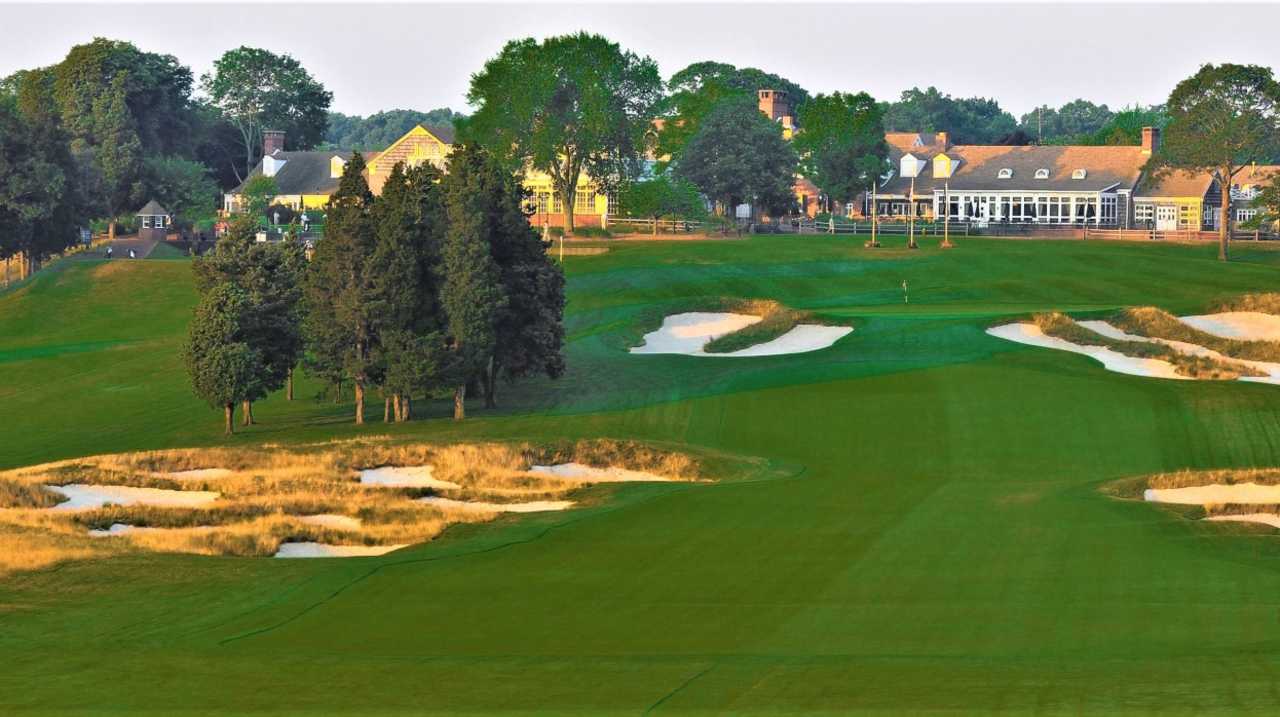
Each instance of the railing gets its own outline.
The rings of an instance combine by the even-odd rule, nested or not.
[[[704,222],[688,220],[625,218],[610,217],[607,221],[608,227],[611,231],[655,234],[682,234],[699,233],[705,231],[708,225]]]

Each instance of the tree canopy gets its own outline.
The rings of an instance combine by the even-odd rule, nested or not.
[[[385,149],[417,125],[453,127],[455,120],[462,120],[465,116],[448,108],[439,108],[427,112],[399,109],[380,112],[364,117],[332,112],[328,113],[328,126],[324,136],[323,147],[337,149],[368,150],[381,150]]]
[[[837,92],[830,95],[820,94],[804,105],[799,118],[802,129],[792,141],[800,161],[800,172],[830,198],[841,203],[850,202],[861,192],[871,187],[872,183],[888,169],[888,150],[884,138],[883,110],[868,93],[849,94]]]
[[[584,32],[537,41],[531,38],[509,42],[497,57],[490,59],[472,79],[468,100],[477,110],[462,125],[463,137],[479,143],[510,171],[537,170],[549,175],[564,207],[566,231],[572,232],[574,202],[579,179],[584,173],[606,192],[637,173],[653,111],[663,87],[655,63],[602,37]]]
[[[1105,104],[1098,105],[1083,99],[1076,99],[1055,109],[1046,105],[1033,110],[1021,116],[1018,128],[1035,143],[1048,145],[1075,144],[1082,138],[1096,133],[1111,121],[1114,115]]]
[[[668,83],[668,93],[659,107],[663,123],[657,138],[657,155],[678,158],[689,139],[696,133],[703,118],[722,100],[730,98],[756,97],[758,90],[767,89],[784,91],[794,111],[798,111],[810,100],[807,91],[797,84],[783,77],[754,68],[740,68],[724,63],[705,61],[692,64],[672,76]]]
[[[690,139],[675,170],[676,175],[693,183],[707,196],[717,201],[720,211],[730,216],[736,205],[749,202],[754,208],[774,212],[788,211],[794,202],[793,189],[797,160],[795,149],[782,137],[781,128],[761,113],[754,98],[733,98],[721,102],[707,115],[696,134]]]
[[[1017,123],[1009,113],[1002,110],[996,100],[987,98],[954,98],[941,92],[933,86],[923,90],[915,88],[904,91],[898,101],[886,104],[884,123],[887,131],[916,132],[947,131],[953,144],[993,144],[998,139],[1015,131]]]

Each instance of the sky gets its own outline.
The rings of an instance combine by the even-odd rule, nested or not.
[[[1115,107],[1163,102],[1175,84],[1206,62],[1236,62],[1280,67],[1280,44],[1273,39],[1280,24],[1280,5],[932,4],[525,4],[288,4],[0,5],[0,26],[6,29],[0,49],[0,74],[55,63],[74,45],[101,36],[131,41],[144,50],[174,55],[199,77],[226,50],[244,44],[293,55],[334,94],[333,110],[362,115],[395,108],[467,110],[465,96],[470,77],[510,39],[589,31],[607,36],[631,51],[654,58],[665,78],[695,61],[714,60],[774,72],[814,92],[867,91],[880,100],[896,99],[905,88],[935,86],[954,97],[990,96],[1016,116],[1042,104],[1057,106],[1080,97]]]

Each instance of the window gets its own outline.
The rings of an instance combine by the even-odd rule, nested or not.
[[[997,178],[1002,179],[1008,179],[1012,178],[1013,174],[1013,170],[1010,168],[1001,168],[998,173]]]
[[[616,216],[618,213],[618,204],[617,195],[613,193],[607,195],[607,207],[606,211],[609,216]]]
[[[574,211],[577,213],[595,213],[595,193],[589,190],[580,190],[575,194]]]
[[[1135,204],[1134,213],[1134,217],[1136,221],[1144,221],[1149,222],[1153,220],[1154,214],[1154,205],[1150,203],[1140,203]]]
[[[1114,224],[1117,220],[1117,205],[1118,207],[1117,197],[1113,195],[1103,195],[1101,202],[1101,213],[1100,218],[1102,223],[1107,223]]]
[[[1084,169],[1077,169],[1073,171],[1071,176],[1073,180],[1081,180],[1085,179],[1087,175],[1087,171]]]
[[[1035,179],[1041,179],[1041,180],[1049,178],[1049,170],[1046,168],[1041,168],[1036,170],[1035,175]]]
[[[536,212],[542,214],[548,213],[551,200],[551,196],[549,192],[544,191],[535,193]]]
[[[1236,221],[1241,222],[1247,221],[1254,218],[1257,213],[1257,209],[1251,208],[1236,209]]]

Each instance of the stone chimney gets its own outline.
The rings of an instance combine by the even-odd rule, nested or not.
[[[950,148],[948,132],[942,131],[935,133],[936,142],[944,153],[946,151]]]
[[[1160,128],[1147,126],[1142,128],[1142,153],[1149,156],[1158,150],[1160,139]]]
[[[277,151],[283,151],[285,147],[285,132],[276,130],[264,130],[263,135],[263,152],[264,156],[270,156]]]

